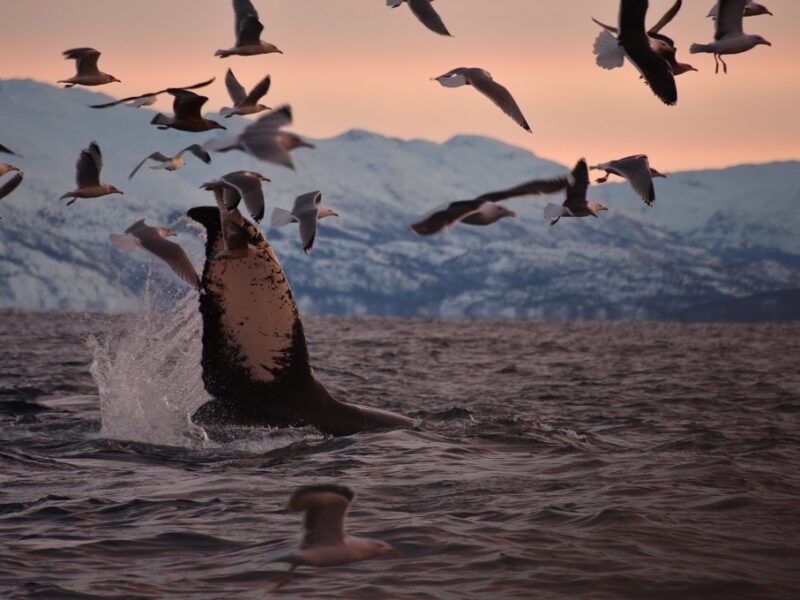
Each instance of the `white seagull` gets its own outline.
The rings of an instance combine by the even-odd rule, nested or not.
[[[399,551],[389,544],[380,540],[347,535],[345,521],[346,514],[355,497],[354,491],[344,486],[328,484],[301,487],[290,498],[289,507],[292,511],[305,511],[304,535],[298,551],[289,555],[275,560],[275,562],[290,562],[291,566],[285,577],[278,581],[278,586],[284,585],[290,581],[294,571],[298,566],[305,565],[319,567],[343,565],[381,556],[400,556]]]
[[[298,196],[295,200],[292,210],[288,211],[280,208],[274,208],[271,218],[271,226],[275,229],[296,221],[299,225],[299,233],[302,246],[306,255],[310,254],[315,238],[318,220],[328,216],[339,216],[336,212],[326,207],[321,206],[322,194],[318,190]]]
[[[238,81],[231,69],[228,69],[225,81],[228,93],[234,105],[233,107],[224,107],[220,109],[220,114],[228,118],[234,115],[243,115],[254,114],[266,110],[270,110],[270,107],[258,103],[261,98],[268,92],[271,81],[270,75],[265,76],[258,84],[256,84],[248,94],[245,89]]]
[[[458,87],[468,85],[472,86],[498,106],[502,111],[527,131],[532,131],[518,105],[508,89],[494,81],[490,73],[484,69],[460,67],[434,78],[444,87]]]
[[[283,53],[277,47],[260,39],[261,34],[264,28],[259,20],[257,11],[250,0],[233,0],[232,2],[235,18],[235,34],[236,38],[235,45],[229,49],[221,49],[216,51],[214,55],[223,58],[233,55],[246,56],[273,53]]]
[[[396,8],[407,2],[411,11],[423,25],[433,32],[446,36],[451,36],[450,32],[448,31],[441,18],[431,4],[432,0],[387,0],[387,7]]]
[[[100,174],[103,164],[102,155],[98,144],[93,141],[88,147],[82,150],[76,165],[76,189],[63,195],[59,199],[72,198],[66,203],[67,207],[72,204],[79,198],[94,198],[116,193],[123,194],[123,192],[112,185],[100,182]]]
[[[611,174],[617,175],[627,180],[638,196],[650,207],[656,200],[653,181],[652,177],[659,177],[666,178],[666,175],[651,167],[647,155],[640,154],[626,157],[591,166],[591,170],[602,170],[606,172],[605,176],[597,179],[596,183],[605,183]]]
[[[93,86],[97,86],[115,82],[121,82],[116,77],[102,72],[98,68],[97,63],[101,53],[97,50],[93,48],[75,48],[63,52],[64,57],[69,60],[75,60],[77,73],[68,79],[58,81],[57,83],[65,83],[68,88],[76,85]]]
[[[137,247],[141,247],[166,263],[177,276],[197,291],[201,290],[201,283],[193,264],[181,246],[163,238],[177,236],[170,228],[148,226],[143,219],[136,222],[125,230],[125,234],[117,234],[113,233],[109,235],[110,242],[117,248],[132,252]]]
[[[589,185],[589,172],[585,159],[580,159],[572,171],[569,183],[566,187],[566,199],[561,206],[549,203],[544,208],[544,217],[552,220],[550,225],[555,225],[561,217],[580,217],[593,216],[598,218],[596,213],[600,211],[609,210],[604,206],[598,203],[587,201],[587,193]]]
[[[758,45],[767,45],[771,47],[771,43],[759,35],[745,34],[743,30],[743,17],[747,0],[719,0],[717,6],[719,15],[715,22],[715,41],[709,44],[701,44],[695,43],[690,46],[690,53],[713,53],[715,60],[715,73],[719,73],[719,64],[722,63],[724,73],[727,74],[727,65],[721,55],[736,54],[746,52]]]
[[[175,155],[170,157],[163,154],[157,151],[144,158],[134,169],[129,176],[130,180],[147,160],[153,160],[162,163],[149,168],[154,170],[161,169],[171,171],[175,171],[185,166],[186,162],[184,156],[185,152],[189,152],[206,164],[210,164],[211,160],[210,155],[199,144],[193,144],[183,149]]]

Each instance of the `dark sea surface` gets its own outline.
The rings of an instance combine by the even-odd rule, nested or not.
[[[231,430],[224,441],[210,441],[186,416],[204,401],[199,365],[199,324],[195,308],[187,304],[168,313],[107,317],[60,314],[0,313],[0,598],[493,598],[665,598],[799,598],[800,590],[800,326],[452,321],[317,317],[304,319],[312,358],[319,376],[339,398],[419,416],[419,428],[328,439],[311,430]],[[276,592],[271,581],[288,567],[270,560],[292,549],[299,539],[301,516],[285,509],[288,496],[297,486],[325,482],[345,483],[359,493],[349,519],[350,532],[384,539],[401,549],[402,558],[382,558],[338,568],[299,568],[293,581]]]

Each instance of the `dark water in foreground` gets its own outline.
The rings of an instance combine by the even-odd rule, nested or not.
[[[328,440],[310,431],[240,431],[224,444],[206,441],[185,422],[185,413],[198,403],[195,322],[189,313],[167,326],[122,319],[0,313],[0,598],[262,598],[272,596],[270,579],[287,567],[268,560],[292,548],[299,534],[300,516],[284,509],[289,491],[306,483],[336,481],[353,487],[359,495],[350,518],[351,531],[395,543],[404,556],[327,569],[299,568],[295,580],[274,596],[305,598],[800,598],[800,326],[692,326],[650,323],[437,322],[364,318],[305,320],[311,351],[320,377],[342,398],[422,416],[418,430],[373,433]],[[144,342],[157,331],[186,354],[167,359]],[[86,349],[90,331],[101,336]]]

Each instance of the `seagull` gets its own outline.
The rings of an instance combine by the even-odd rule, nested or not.
[[[21,157],[22,156],[14,152],[5,146],[1,144],[0,145],[0,153],[4,153],[13,155]]]
[[[210,79],[193,85],[182,87],[176,87],[168,88],[154,92],[149,92],[141,95],[128,97],[111,102],[94,105],[89,105],[91,108],[100,109],[116,106],[127,102],[129,107],[138,108],[153,105],[157,100],[158,95],[168,92],[173,89],[186,90],[191,90],[201,88],[209,85],[215,81],[215,77]]]
[[[240,199],[238,192],[233,188],[219,180],[204,184],[200,187],[213,192],[219,213],[221,229],[223,236],[224,249],[215,253],[211,258],[228,260],[245,258],[253,254],[254,250],[249,244],[249,236],[245,228],[246,221],[236,206]],[[263,195],[262,197],[261,212],[263,216]]]
[[[223,58],[233,55],[249,56],[253,55],[275,53],[284,54],[277,47],[260,39],[261,34],[264,28],[259,20],[257,11],[250,0],[232,0],[235,17],[235,30],[236,40],[233,48],[216,50],[215,55]]]
[[[320,206],[322,198],[321,192],[316,191],[301,195],[296,198],[291,212],[278,208],[274,209],[271,218],[271,224],[272,228],[278,228],[292,222],[297,222],[299,226],[299,233],[303,249],[306,255],[310,254],[315,238],[318,220],[328,216],[338,216],[338,214],[329,208]]]
[[[209,154],[199,144],[193,144],[183,149],[172,157],[166,156],[158,151],[154,152],[142,160],[134,169],[129,176],[130,180],[147,160],[154,160],[160,162],[161,164],[149,167],[152,169],[161,169],[169,171],[175,171],[185,166],[186,162],[183,155],[188,151],[206,164],[210,164],[211,158]]]
[[[0,177],[10,172],[15,171],[20,171],[20,169],[10,164],[6,163],[0,163]]]
[[[685,63],[679,63],[676,59],[676,45],[672,39],[660,33],[662,29],[674,19],[682,5],[682,0],[677,0],[672,6],[653,27],[647,31],[651,49],[669,63],[673,75],[676,76],[691,71],[698,71],[692,66]],[[599,33],[594,45],[594,52],[596,56],[596,63],[601,67],[609,70],[623,66],[625,55],[616,38],[618,29],[591,18],[594,22],[605,30]]]
[[[68,88],[76,85],[93,86],[97,86],[120,81],[113,76],[102,72],[97,68],[97,63],[101,53],[93,48],[75,48],[63,52],[64,57],[69,60],[76,60],[76,75],[68,79],[59,81],[56,83],[65,83]]]
[[[771,43],[759,35],[749,35],[744,33],[742,22],[746,4],[746,0],[719,0],[717,5],[719,16],[715,21],[715,41],[709,44],[691,44],[689,53],[714,53],[716,69],[714,73],[719,73],[719,64],[722,63],[725,75],[727,73],[727,65],[721,55],[743,53],[761,44],[771,46]]]
[[[630,156],[589,167],[593,170],[602,170],[606,172],[606,176],[597,179],[596,183],[605,183],[611,174],[617,175],[629,181],[630,185],[640,198],[650,207],[655,201],[655,192],[652,177],[659,177],[666,178],[666,175],[649,166],[648,155],[641,154]]]
[[[503,86],[495,82],[489,72],[480,68],[471,68],[459,67],[435,78],[443,87],[458,87],[466,85],[470,85],[494,102],[502,111],[526,130],[532,132],[518,105],[508,90]]]
[[[745,17],[755,16],[767,14],[773,16],[767,7],[752,0],[746,0],[743,15]],[[711,9],[707,16],[715,19],[718,15],[718,6],[716,3]]]
[[[232,108],[224,107],[220,110],[220,114],[228,118],[234,115],[241,115],[254,114],[266,110],[270,110],[270,107],[257,103],[269,90],[271,79],[269,75],[263,78],[248,94],[243,86],[237,80],[231,69],[228,69],[225,81],[228,93],[234,105]]]
[[[14,170],[19,171],[1,186],[0,187],[0,199],[1,199],[7,196],[12,192],[19,186],[23,179],[24,174],[18,169],[14,168]]]
[[[238,136],[227,139],[213,139],[204,144],[204,149],[220,152],[225,152],[236,149],[244,152],[261,160],[278,164],[293,169],[293,163],[289,152],[295,148],[302,147],[315,148],[312,144],[292,133],[282,131],[281,129],[292,122],[291,108],[287,105],[274,110],[262,116],[243,130]]]
[[[331,484],[305,486],[300,488],[289,499],[289,509],[295,511],[305,511],[304,534],[299,551],[275,560],[278,562],[288,562],[292,565],[283,579],[278,582],[279,587],[289,582],[295,569],[302,565],[319,567],[343,565],[381,556],[400,556],[399,551],[388,543],[375,539],[352,536],[345,533],[345,520],[346,514],[355,497],[354,492],[346,486]]]
[[[607,207],[595,202],[588,202],[586,197],[589,184],[589,173],[585,159],[580,159],[571,173],[571,179],[566,188],[566,198],[562,206],[549,203],[544,207],[544,217],[552,219],[551,224],[552,226],[562,217],[581,217],[592,216],[597,217],[597,212],[607,210]]]
[[[262,182],[272,181],[258,172],[244,170],[229,173],[213,181],[203,184],[200,188],[212,191],[219,189],[222,193],[222,201],[220,209],[230,212],[237,208],[242,200],[256,222],[260,222],[264,215],[265,207],[265,201],[262,186]]]
[[[667,105],[677,104],[677,90],[674,78],[674,73],[669,63],[653,48],[654,44],[661,48],[660,52],[669,52],[669,46],[675,45],[647,34],[645,27],[645,19],[648,7],[648,0],[620,0],[619,25],[617,37],[613,39],[612,30],[601,24],[607,30],[608,35],[601,34],[595,42],[594,51],[597,56],[597,64],[608,69],[622,66],[624,55],[635,66],[654,93],[658,97]],[[658,30],[671,19],[670,10],[662,20],[669,18],[663,25],[660,21],[654,28]]]
[[[125,230],[124,234],[110,234],[109,239],[114,247],[128,251],[132,251],[137,247],[141,247],[166,263],[177,276],[197,291],[201,291],[201,283],[193,264],[181,246],[163,238],[177,236],[170,228],[148,226],[143,219],[136,222]]]
[[[76,189],[63,195],[59,199],[72,198],[66,203],[67,207],[72,204],[79,198],[94,198],[116,193],[122,194],[124,193],[112,185],[99,182],[100,174],[103,164],[101,151],[97,143],[93,141],[88,147],[82,150],[76,165]]]
[[[451,36],[450,32],[448,31],[441,18],[431,4],[432,0],[387,0],[387,7],[396,8],[406,1],[411,11],[423,25],[433,32],[446,36]]]
[[[453,202],[445,207],[434,211],[419,221],[409,226],[411,230],[420,235],[429,235],[437,233],[452,225],[460,222],[472,225],[488,225],[506,217],[516,217],[515,213],[498,202],[519,196],[552,194],[570,185],[570,178],[565,176],[553,179],[543,180],[533,180],[505,190],[487,193],[470,200]]]
[[[189,91],[177,89],[171,89],[167,92],[174,97],[173,105],[174,117],[170,118],[160,113],[154,116],[150,123],[157,125],[159,129],[163,130],[171,128],[183,131],[194,132],[200,132],[215,129],[225,129],[227,128],[215,121],[201,117],[201,110],[208,98]]]

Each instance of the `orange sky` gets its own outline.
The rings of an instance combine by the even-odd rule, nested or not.
[[[266,28],[263,38],[276,44],[286,54],[218,59],[212,52],[233,45],[233,16],[228,0],[5,0],[0,30],[0,78],[26,77],[51,83],[74,74],[72,64],[61,59],[60,51],[77,46],[92,46],[103,52],[99,67],[124,81],[95,89],[120,97],[218,76],[217,82],[205,90],[212,111],[228,103],[223,80],[229,66],[247,88],[269,72],[273,82],[266,102],[273,106],[287,102],[294,108],[295,130],[313,137],[326,137],[356,127],[396,136],[441,141],[460,133],[483,134],[531,149],[539,155],[570,165],[581,155],[595,162],[638,152],[648,152],[654,165],[665,171],[800,158],[800,66],[800,2],[796,0],[763,0],[776,15],[746,19],[745,31],[761,34],[774,44],[729,58],[730,74],[714,76],[712,55],[688,55],[689,43],[712,41],[712,21],[704,18],[713,0],[684,0],[685,8],[664,32],[677,40],[680,59],[701,69],[678,78],[679,104],[666,108],[643,86],[631,65],[609,72],[595,66],[591,47],[598,30],[589,16],[615,24],[617,0],[437,0],[435,5],[455,38],[444,38],[426,30],[405,6],[392,10],[381,0],[253,0]],[[445,89],[429,79],[456,66],[482,66],[514,94],[535,133],[528,134],[472,89]],[[673,0],[651,0],[652,23]],[[168,96],[156,105],[169,113]]]

